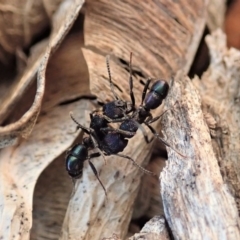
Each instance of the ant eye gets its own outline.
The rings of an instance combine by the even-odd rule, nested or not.
[[[167,82],[163,80],[157,80],[151,87],[150,91],[153,91],[162,97],[163,99],[166,98],[167,94],[168,94],[169,86]]]

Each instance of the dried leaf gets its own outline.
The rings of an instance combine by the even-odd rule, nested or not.
[[[17,49],[22,49],[28,47],[33,40],[44,30],[50,25],[50,20],[54,11],[56,11],[61,2],[60,0],[55,0],[54,3],[47,4],[42,1],[21,0],[23,1],[10,0],[6,2],[2,1],[0,8],[2,14],[0,18],[1,39],[0,43],[1,47],[0,54],[0,61],[7,62],[10,55],[14,55]],[[47,17],[46,11],[49,13]],[[47,10],[51,8],[51,11]]]
[[[75,137],[72,133],[74,128],[74,123],[69,123],[69,118],[68,114],[72,109],[71,105],[59,106],[48,112],[45,111],[40,117],[37,123],[33,133],[27,140],[21,140],[18,145],[1,151],[0,172],[1,172],[0,183],[1,181],[0,195],[2,196],[0,200],[1,204],[4,208],[0,216],[3,223],[0,227],[0,236],[4,239],[29,239],[29,232],[32,226],[32,209],[33,191],[38,177],[50,162],[62,153],[71,145]],[[65,1],[54,15],[53,26],[53,31],[49,41],[49,47],[44,50],[44,55],[37,62],[41,61],[38,72],[38,76],[37,89],[33,105],[31,107],[20,120],[15,123],[9,125],[1,128],[2,134],[6,132],[6,136],[11,136],[16,132],[16,137],[30,132],[28,127],[32,127],[36,120],[37,115],[41,107],[45,84],[45,77],[46,69],[49,59],[63,39],[76,18],[84,1]],[[76,107],[81,109],[81,105],[85,110],[87,102],[74,103]],[[63,120],[59,125],[59,119]],[[73,128],[69,132],[69,126]],[[75,115],[82,114],[81,111]]]
[[[14,143],[15,143],[20,136],[25,137],[29,136],[33,127],[37,117],[40,109],[45,87],[45,72],[49,57],[52,55],[72,25],[77,16],[79,9],[83,2],[71,2],[67,1],[63,2],[59,9],[55,14],[53,18],[53,30],[50,37],[49,44],[51,46],[46,48],[41,51],[37,51],[36,55],[31,57],[34,59],[30,62],[23,75],[17,84],[12,91],[12,94],[6,96],[7,98],[3,103],[3,107],[0,115],[3,119],[12,111],[14,106],[18,103],[19,100],[33,82],[35,78],[36,71],[40,68],[38,75],[37,84],[37,88],[35,97],[34,101],[32,105],[22,117],[17,121],[4,127],[0,127],[0,147],[5,147]],[[70,14],[66,14],[67,11]]]
[[[80,111],[75,113],[77,118],[82,119],[81,116],[85,109],[89,108],[89,104],[88,101],[81,101],[74,104],[56,107],[50,111],[40,116],[32,134],[27,140],[23,140],[17,145],[13,147],[4,149],[1,153],[0,157],[1,159],[0,167],[1,175],[1,204],[4,204],[4,210],[1,215],[2,222],[1,227],[1,236],[6,239],[11,239],[12,235],[18,236],[18,239],[28,239],[32,223],[32,207],[33,191],[37,180],[42,171],[50,164],[50,162],[64,152],[72,143],[76,134],[74,136],[75,124],[69,120],[69,113],[74,107]],[[59,124],[59,119],[61,119],[61,124]],[[60,165],[63,165],[63,161],[61,161]]]

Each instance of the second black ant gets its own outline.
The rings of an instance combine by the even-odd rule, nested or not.
[[[164,80],[159,80],[155,81],[149,89],[150,82],[152,81],[149,77],[144,87],[142,94],[142,100],[140,106],[137,108],[135,105],[135,99],[133,91],[132,64],[132,52],[130,55],[129,70],[130,70],[129,79],[129,91],[131,102],[128,102],[120,99],[117,95],[114,90],[114,86],[112,82],[109,63],[109,59],[107,56],[107,66],[110,84],[112,93],[114,97],[114,101],[104,104],[103,109],[103,117],[110,123],[121,123],[119,129],[115,129],[108,127],[101,128],[101,131],[106,132],[116,131],[123,135],[127,138],[133,137],[136,133],[139,128],[142,132],[145,140],[149,144],[153,139],[153,138],[149,140],[145,130],[142,125],[143,124],[148,127],[155,137],[165,145],[170,148],[183,157],[186,157],[180,153],[162,138],[150,124],[160,119],[166,111],[160,115],[156,117],[152,118],[151,110],[155,109],[160,106],[167,95],[169,90],[169,84]]]

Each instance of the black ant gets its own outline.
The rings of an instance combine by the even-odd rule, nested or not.
[[[129,84],[131,103],[126,101],[121,100],[117,95],[114,90],[114,86],[112,82],[109,64],[109,60],[107,57],[107,66],[111,90],[114,96],[115,100],[111,102],[107,103],[103,106],[103,117],[110,123],[121,122],[119,129],[115,129],[108,127],[101,128],[101,131],[105,132],[109,132],[114,131],[119,133],[125,135],[126,138],[130,138],[134,136],[138,129],[142,131],[145,141],[149,144],[154,138],[149,140],[145,130],[141,124],[143,124],[147,126],[157,139],[161,141],[166,146],[171,148],[181,156],[185,157],[164,140],[160,136],[156,131],[150,124],[156,121],[161,118],[166,111],[161,114],[161,115],[154,118],[152,117],[151,110],[155,109],[161,105],[163,100],[165,99],[168,93],[169,87],[168,83],[164,80],[158,80],[154,82],[150,89],[149,89],[150,82],[153,81],[149,78],[146,83],[143,90],[142,94],[142,98],[141,105],[136,109],[135,102],[135,98],[133,92],[132,64],[132,53],[130,53],[130,58],[129,67],[130,71],[129,80]],[[147,94],[148,88],[149,92]],[[130,115],[128,114],[133,113]]]
[[[98,157],[102,155],[105,160],[104,156],[116,155],[117,156],[128,159],[136,166],[145,173],[153,175],[155,174],[145,169],[138,164],[133,159],[128,156],[118,153],[122,152],[127,145],[128,141],[125,137],[125,135],[129,136],[134,134],[126,132],[126,134],[124,135],[120,133],[115,131],[111,131],[106,133],[100,129],[109,127],[107,120],[100,115],[96,115],[90,114],[91,121],[89,129],[79,124],[70,112],[71,119],[77,124],[77,129],[82,129],[84,133],[88,134],[88,137],[84,138],[82,144],[76,144],[71,150],[67,152],[66,161],[66,169],[69,175],[74,179],[80,178],[82,174],[83,167],[84,161],[88,160],[90,167],[100,183],[106,195],[106,190],[104,186],[99,177],[99,175],[94,165],[91,161],[92,158]],[[98,152],[89,154],[89,150],[92,150],[97,148]]]

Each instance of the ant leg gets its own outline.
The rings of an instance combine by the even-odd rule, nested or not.
[[[71,118],[77,125],[75,131],[70,133],[71,134],[73,134],[77,132],[79,130],[77,129],[82,129],[83,131],[84,132],[88,134],[90,134],[90,129],[85,127],[78,122],[77,121],[73,116],[73,114],[71,111],[69,114]]]
[[[102,111],[100,109],[96,109],[92,111],[89,115],[90,115],[90,119],[94,118],[93,117],[93,114],[97,112],[98,112]]]
[[[73,116],[73,113],[71,112],[69,113],[71,118],[77,125],[77,129],[81,129],[86,133],[90,135],[91,134],[91,130],[90,129],[85,127],[79,123],[77,121]]]
[[[162,117],[167,111],[171,110],[173,109],[168,109],[163,112],[163,113],[158,116],[151,119],[149,119],[146,121],[144,121],[148,124],[150,124],[156,121]]]
[[[151,175],[156,176],[156,174],[152,172],[147,170],[139,165],[136,161],[129,157],[129,156],[121,154],[111,154],[114,155],[124,158],[128,159],[137,167],[143,172],[146,174],[147,174]]]
[[[137,133],[133,132],[127,131],[119,129],[117,129],[109,127],[107,127],[99,129],[103,132],[107,133],[108,132],[117,132],[125,136],[127,136],[131,137],[135,135]]]
[[[178,151],[174,148],[167,142],[162,138],[160,136],[153,127],[149,125],[150,124],[144,122],[145,125],[149,128],[156,138],[166,146],[170,148],[178,154],[183,157],[186,158],[186,156],[185,156]]]
[[[121,118],[113,119],[112,119],[105,115],[101,115],[101,117],[103,117],[105,119],[110,123],[116,123],[121,122],[125,120],[128,120],[129,118],[127,115]]]
[[[148,118],[144,123],[150,124],[156,121],[161,118],[162,118],[162,117],[166,112],[171,110],[174,111],[175,111],[174,108],[174,106],[179,102],[177,101],[176,101],[173,106],[172,108],[171,106],[171,108],[166,110],[160,115],[156,117],[152,118]],[[181,128],[183,128],[187,130],[188,128],[181,126]]]
[[[148,78],[143,90],[142,95],[142,100],[141,104],[142,106],[145,99],[146,93],[148,89],[150,83],[152,79],[150,78]]]
[[[130,94],[130,95],[132,103],[131,109],[132,110],[130,111],[135,110],[135,99],[133,91],[133,85],[132,70],[132,51],[130,54],[129,70],[130,70],[129,80]]]
[[[107,55],[106,60],[107,69],[109,77],[109,80],[111,91],[115,99],[115,100],[119,100],[119,98],[115,91],[111,76],[110,68],[109,59],[109,55]]]
[[[148,124],[150,124],[156,121],[162,117],[167,111],[173,110],[174,112],[174,107],[171,108],[166,110],[163,112],[163,113],[156,117],[149,119],[148,118],[145,122]],[[176,101],[173,106],[175,106],[177,103],[177,101]]]
[[[132,132],[119,129],[112,128],[108,127],[104,128],[99,129],[101,130],[101,131],[106,133],[109,132],[117,132],[125,136],[130,137],[134,136],[136,133],[137,132]],[[154,137],[149,140],[147,134],[147,133],[142,125],[137,122],[135,123],[139,126],[138,127],[141,131],[147,144],[151,143],[153,141]]]
[[[100,156],[98,152],[97,154],[95,153],[91,154],[88,158],[88,161],[91,168],[94,174],[98,180],[102,187],[104,191],[106,196],[107,196],[107,193],[105,188],[101,180],[100,179],[99,175],[94,165],[91,161],[90,159],[96,157]]]
[[[90,118],[91,121],[93,117],[93,113],[96,111],[94,111],[89,114]]]
[[[75,194],[77,190],[76,185],[76,179],[75,178],[71,178],[73,186],[73,189],[71,195],[71,200]]]
[[[101,155],[104,161],[105,166],[107,163],[105,156],[99,147],[98,141],[94,138],[96,138],[96,136],[93,137],[90,133],[90,137],[92,141],[94,148],[96,148],[98,151],[100,155],[99,156]]]
[[[147,144],[151,143],[153,141],[154,137],[153,137],[149,140],[147,133],[145,129],[142,125],[138,124],[138,126],[142,133]]]

